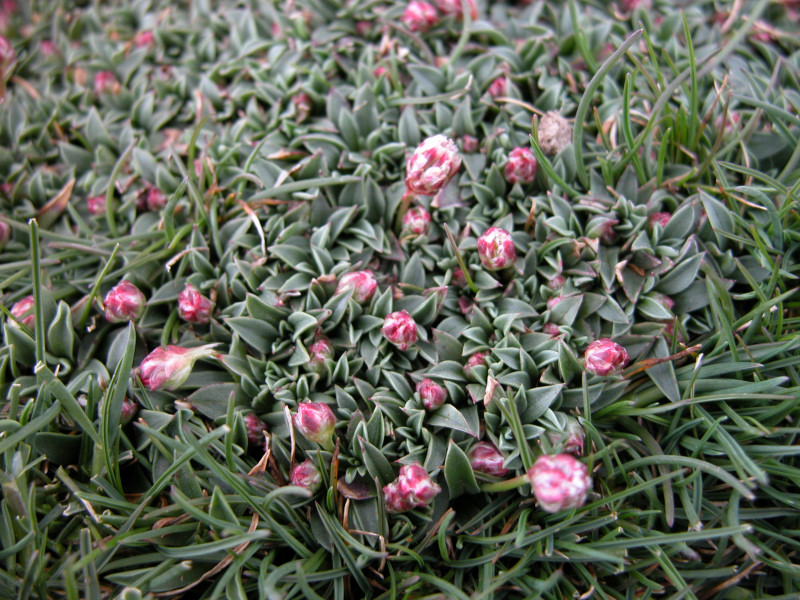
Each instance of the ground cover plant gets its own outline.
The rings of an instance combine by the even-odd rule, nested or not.
[[[797,262],[800,185],[800,5],[789,0],[670,2],[313,0],[0,2],[0,289],[4,331],[0,359],[0,598],[694,598],[701,599],[798,598],[800,506]]]

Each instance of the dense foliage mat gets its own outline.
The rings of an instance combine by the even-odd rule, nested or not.
[[[2,3],[0,139],[0,287],[4,317],[0,367],[0,596],[11,598],[191,597],[196,598],[797,598],[800,591],[799,305],[797,299],[800,179],[800,29],[797,1],[433,2],[330,0],[34,1]],[[577,454],[592,476],[591,490],[554,505],[532,494],[529,471],[540,454]],[[431,145],[447,168],[417,177],[405,163],[423,140],[440,135]],[[583,355],[599,339],[604,355]]]

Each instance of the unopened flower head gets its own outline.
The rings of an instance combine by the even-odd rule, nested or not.
[[[648,220],[648,224],[651,228],[655,228],[657,226],[664,228],[671,219],[671,214],[668,212],[657,212],[649,215]]]
[[[530,149],[525,147],[515,147],[509,155],[508,161],[504,168],[504,173],[506,180],[510,183],[531,183],[535,178],[537,172],[538,164],[535,157]]]
[[[119,323],[127,321],[134,321],[141,317],[145,309],[146,299],[145,295],[134,284],[127,280],[123,280],[110,290],[103,301],[106,319],[112,323]]]
[[[475,378],[475,374],[474,371],[475,367],[485,365],[488,352],[479,352],[481,351],[471,354],[463,368],[464,374],[469,378]]]
[[[137,32],[133,39],[135,45],[140,48],[148,48],[152,46],[155,42],[155,38],[153,32],[149,30],[146,30]]]
[[[582,456],[585,443],[585,432],[578,420],[571,416],[566,419],[566,425],[563,431],[554,431],[548,432],[548,438],[554,446],[563,448],[563,452],[577,456]]]
[[[151,391],[162,389],[173,390],[184,384],[190,375],[196,361],[201,358],[208,358],[213,357],[215,353],[213,349],[217,344],[207,344],[207,345],[191,348],[186,348],[172,345],[157,348],[145,357],[140,366],[140,378],[143,384]]]
[[[526,477],[532,488],[533,493],[540,505],[545,511],[553,513],[563,510],[579,507],[583,505],[587,492],[591,489],[592,481],[586,466],[570,454],[558,454],[556,455],[542,455],[537,458],[533,465],[526,473]]]
[[[404,512],[414,508],[426,506],[441,490],[440,486],[433,482],[425,469],[419,464],[415,463],[401,467],[398,478],[383,488],[387,512]]]
[[[4,36],[0,34],[0,79],[5,78],[8,74],[8,69],[14,61],[16,57],[14,48],[10,41]]]
[[[420,397],[426,410],[433,411],[439,408],[444,402],[447,396],[447,391],[440,385],[431,379],[425,378],[416,384],[416,390]]]
[[[318,337],[311,345],[308,349],[310,359],[308,365],[309,369],[314,372],[320,374],[324,373],[327,368],[327,361],[334,359],[334,350],[331,341],[325,337]]]
[[[629,360],[629,356],[626,350],[620,345],[607,338],[602,338],[591,343],[584,352],[584,368],[588,373],[601,376],[606,376],[622,370],[627,364]]]
[[[453,15],[459,17],[463,17],[463,11],[462,0],[436,0],[436,6],[444,15]],[[467,5],[470,15],[473,20],[477,18],[477,6],[475,0],[467,0]]]
[[[332,450],[334,446],[333,439],[334,428],[336,423],[335,415],[328,405],[322,402],[303,402],[298,405],[297,412],[294,416],[294,425],[305,438],[320,445],[327,450]]]
[[[489,95],[493,98],[503,97],[507,95],[508,84],[508,80],[506,76],[502,75],[492,81],[488,89]]]
[[[5,247],[11,238],[11,227],[6,223],[0,220],[0,250]]]
[[[131,422],[138,411],[138,404],[134,401],[126,397],[125,396],[120,410],[119,421],[120,425],[124,425]]]
[[[317,467],[309,458],[301,463],[296,465],[291,469],[290,476],[290,481],[291,485],[303,487],[313,494],[320,488],[322,481],[321,475]]]
[[[494,445],[489,442],[478,442],[469,450],[469,459],[473,470],[495,476],[505,476],[509,471],[503,466],[505,458]]]
[[[507,267],[513,265],[516,260],[516,253],[513,241],[510,234],[506,230],[496,227],[490,227],[477,239],[477,247],[480,260],[484,267],[491,271],[499,270]]]
[[[439,134],[428,138],[420,144],[406,162],[406,176],[405,181],[408,191],[415,194],[428,195],[434,195],[446,185],[457,173],[461,165],[461,158],[455,143],[444,135]]]
[[[212,315],[214,304],[210,299],[203,295],[192,285],[187,283],[182,291],[178,294],[178,308],[179,316],[184,320],[190,323],[201,324],[206,324],[210,322]]]
[[[407,350],[409,346],[415,344],[418,338],[418,334],[415,321],[407,311],[403,310],[388,314],[384,320],[384,324],[381,331],[388,341],[394,344],[401,350]]]
[[[17,319],[22,325],[33,330],[35,317],[34,312],[34,299],[33,295],[29,295],[13,304],[10,310],[11,315]],[[10,324],[16,325],[15,321],[9,321]]]
[[[119,89],[119,84],[114,74],[110,71],[101,71],[96,74],[94,80],[94,90],[96,95],[99,96],[108,93],[116,93]]]
[[[346,289],[353,288],[353,298],[357,303],[362,304],[370,300],[374,294],[378,286],[377,282],[373,273],[369,270],[364,270],[347,273],[342,275],[336,289],[337,294]]]
[[[146,195],[146,206],[149,211],[156,212],[160,210],[166,206],[168,200],[165,194],[157,187],[152,186],[148,188]]]
[[[406,7],[401,19],[408,29],[413,32],[425,32],[438,23],[439,18],[435,8],[427,2],[422,1],[412,0]]]
[[[266,425],[262,419],[254,412],[247,412],[243,417],[249,445],[263,449],[265,444],[265,438],[264,433],[267,429]]]
[[[90,214],[96,216],[105,214],[106,206],[106,195],[98,195],[96,196],[92,196],[87,198],[87,207]]]
[[[478,151],[480,147],[480,142],[476,137],[466,134],[461,138],[462,147],[463,151],[469,154],[474,153]]]
[[[429,230],[431,222],[431,214],[423,207],[411,207],[403,216],[402,221],[402,227],[405,232],[415,235],[425,235]]]
[[[541,118],[538,129],[538,140],[541,148],[544,153],[550,155],[555,155],[561,152],[572,140],[572,128],[567,120],[557,112],[553,111],[549,111]]]

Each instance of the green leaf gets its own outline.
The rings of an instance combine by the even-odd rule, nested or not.
[[[474,494],[479,493],[480,489],[478,485],[468,457],[460,447],[450,440],[444,467],[444,472],[451,500],[465,493],[470,494]]]
[[[431,426],[447,428],[466,433],[477,438],[479,434],[470,424],[465,417],[456,407],[451,404],[445,403],[431,415],[427,420],[427,424]]]

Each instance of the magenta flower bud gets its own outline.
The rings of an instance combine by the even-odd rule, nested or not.
[[[487,352],[476,352],[469,357],[466,363],[463,368],[464,374],[469,378],[474,378],[474,374],[473,372],[475,367],[486,364],[486,358],[489,353]]]
[[[662,228],[664,228],[670,220],[671,216],[670,212],[657,212],[649,215],[648,220],[648,225],[652,228],[658,225]]]
[[[385,67],[381,66],[377,66],[373,71],[373,74],[376,79],[381,77],[383,75],[388,75],[388,71]]]
[[[210,322],[213,310],[214,304],[210,299],[203,295],[192,285],[187,283],[182,291],[178,294],[178,308],[179,316],[184,320],[190,323],[205,324]]]
[[[42,40],[39,45],[40,51],[44,57],[49,57],[58,54],[58,48],[55,43],[51,40]]]
[[[378,285],[374,275],[371,270],[365,270],[361,271],[357,271],[344,274],[339,280],[336,290],[337,294],[348,288],[353,288],[353,298],[358,304],[363,304],[371,299],[375,292]]]
[[[456,267],[453,271],[452,280],[452,284],[458,287],[464,288],[467,284],[467,280],[464,273],[460,267]]]
[[[416,342],[418,338],[417,328],[414,320],[407,311],[403,310],[391,313],[385,317],[383,326],[381,331],[387,340],[395,345],[401,350],[407,350],[408,347]]]
[[[555,455],[540,455],[525,475],[532,488],[533,493],[543,510],[552,513],[582,506],[585,500],[586,495],[592,485],[592,479],[588,473],[587,466],[570,454],[559,454]]]
[[[555,323],[546,323],[543,328],[543,332],[549,335],[554,338],[560,337],[561,333],[558,327]]]
[[[149,30],[137,32],[133,39],[135,45],[140,48],[149,48],[154,44],[155,40],[153,32]]]
[[[402,227],[403,231],[416,235],[425,235],[428,231],[431,221],[431,214],[423,207],[412,207],[403,215],[402,222]]]
[[[243,417],[244,422],[246,429],[248,444],[254,447],[264,449],[265,441],[264,433],[267,429],[266,425],[262,419],[254,412],[247,412]]]
[[[501,75],[492,81],[488,89],[489,95],[493,98],[503,97],[507,95],[508,81],[507,77]]]
[[[308,349],[310,357],[308,365],[309,369],[313,372],[320,374],[324,373],[326,368],[326,361],[334,359],[334,350],[330,340],[324,337],[319,337]]]
[[[627,364],[629,360],[629,356],[626,350],[620,345],[607,338],[602,338],[591,343],[587,348],[584,354],[584,368],[588,373],[601,376],[605,376],[622,370]]]
[[[114,74],[109,71],[101,71],[96,74],[94,80],[94,93],[98,96],[108,93],[117,93],[119,90],[119,85]]]
[[[127,424],[131,422],[138,411],[138,405],[133,401],[126,397],[125,397],[122,404],[119,417],[119,424],[123,425]]]
[[[490,227],[477,239],[477,247],[480,260],[483,265],[487,270],[494,271],[513,265],[516,260],[516,253],[513,241],[509,233],[503,229],[496,227]]]
[[[436,6],[439,10],[441,12],[446,15],[453,15],[460,18],[463,17],[463,9],[461,0],[436,0]],[[473,20],[477,18],[477,6],[475,0],[467,0],[467,4],[470,12],[470,15]]]
[[[296,465],[291,469],[290,476],[290,481],[291,485],[303,487],[313,494],[320,488],[322,481],[321,474],[315,465],[309,458],[303,462]]]
[[[538,164],[535,157],[530,149],[523,147],[516,147],[510,152],[508,160],[504,168],[505,179],[511,184],[518,183],[529,183],[533,181],[537,172]]]
[[[561,295],[557,295],[552,297],[547,300],[547,309],[552,310],[562,301],[567,298]]]
[[[461,159],[455,143],[444,135],[439,134],[426,139],[417,147],[412,155],[407,159],[405,182],[409,193],[425,195],[434,195],[446,185],[457,173],[461,165]]]
[[[14,61],[16,57],[14,48],[10,41],[4,36],[0,34],[0,79],[4,79],[8,73],[8,69]]]
[[[555,290],[562,288],[566,281],[562,275],[558,274],[549,280],[548,285],[551,288]]]
[[[538,128],[538,140],[541,148],[544,153],[550,155],[555,155],[561,152],[572,140],[572,129],[568,121],[556,111],[548,111],[541,119]]]
[[[24,326],[33,330],[35,317],[34,312],[34,299],[33,295],[29,295],[13,304],[10,310],[10,314],[14,317]],[[11,324],[16,325],[15,321],[10,321]]]
[[[424,407],[429,411],[433,411],[439,408],[444,402],[447,396],[447,391],[440,385],[428,378],[426,378],[416,384],[416,390],[422,400]]]
[[[336,419],[334,414],[328,405],[322,402],[303,402],[298,405],[297,412],[294,416],[294,425],[302,434],[307,439],[320,445],[327,450],[333,450],[334,445],[333,440],[333,436]]]
[[[509,471],[503,465],[505,460],[503,456],[495,446],[488,442],[478,442],[470,449],[469,458],[473,470],[490,475],[497,476],[505,476]]]
[[[106,206],[106,195],[99,195],[97,196],[92,196],[87,198],[87,206],[89,213],[96,216],[105,214]]]
[[[157,212],[166,206],[168,200],[165,194],[160,189],[151,186],[147,191],[146,196],[146,205],[148,210],[152,212]]]
[[[146,297],[134,284],[127,280],[123,280],[110,290],[103,301],[106,319],[112,323],[121,323],[127,321],[134,321],[141,317],[144,311],[146,302]]]
[[[0,250],[5,247],[11,238],[11,227],[6,223],[0,220]]]
[[[414,508],[426,506],[442,489],[433,481],[423,467],[415,463],[401,467],[399,476],[391,483],[383,487],[383,491],[387,512],[405,512]]]
[[[401,18],[402,21],[411,32],[425,32],[438,23],[439,18],[435,8],[427,2],[422,1],[412,0],[407,6]]]
[[[480,142],[476,137],[469,135],[464,135],[461,139],[462,144],[462,148],[465,153],[474,153],[478,151],[480,146]]]
[[[553,446],[558,446],[563,445],[563,452],[577,456],[582,456],[585,443],[585,431],[578,421],[573,417],[567,417],[566,426],[564,431],[548,432],[548,438]]]
[[[210,344],[193,348],[185,348],[172,345],[157,348],[145,357],[140,366],[140,381],[151,391],[162,389],[173,390],[183,385],[190,375],[196,361],[201,358],[213,357],[215,344]]]

